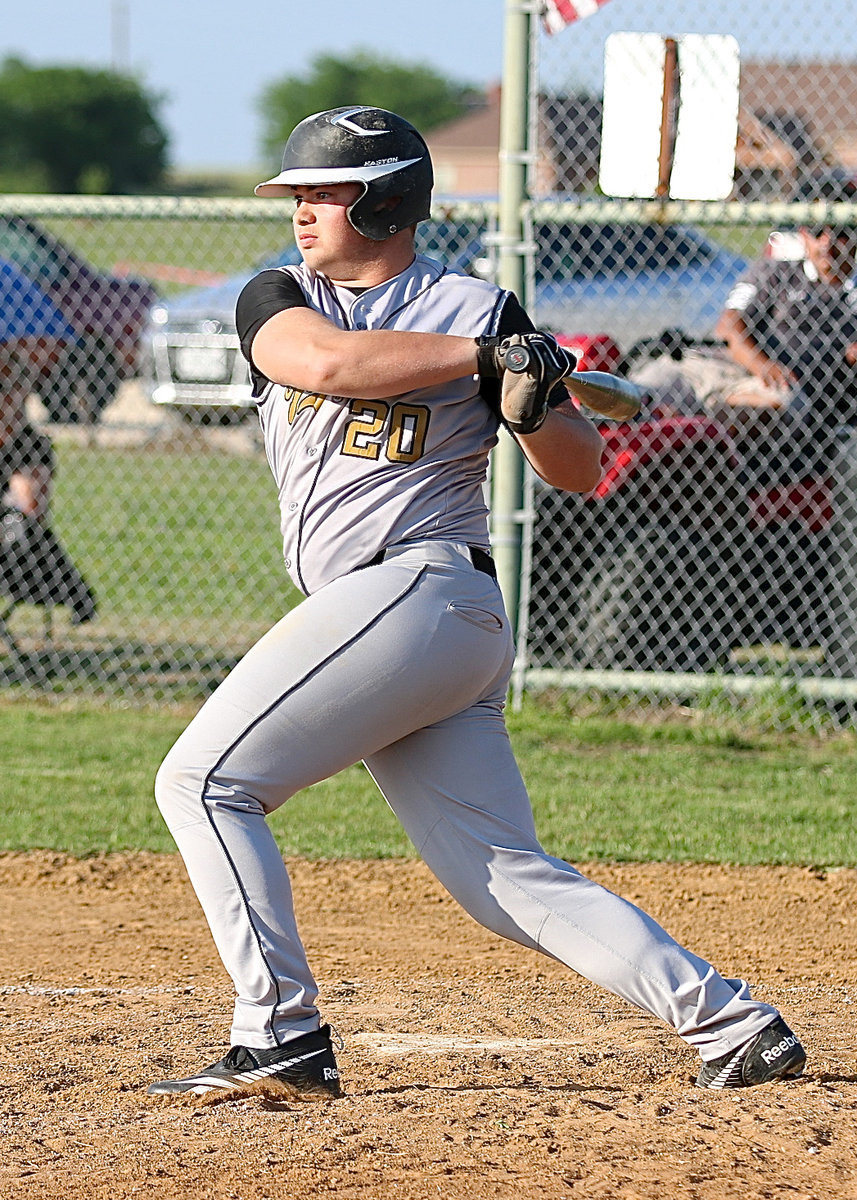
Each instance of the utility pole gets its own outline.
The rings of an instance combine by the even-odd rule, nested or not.
[[[113,71],[119,74],[127,74],[130,70],[130,39],[129,28],[130,24],[128,0],[111,0],[110,19],[111,51],[111,66]]]

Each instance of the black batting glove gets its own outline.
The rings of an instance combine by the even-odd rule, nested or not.
[[[514,434],[533,433],[544,421],[548,410],[550,394],[557,383],[573,372],[576,365],[576,357],[560,345],[552,335],[537,330],[529,333],[517,334],[501,339],[484,337],[477,339],[477,359],[480,375],[501,378],[500,416],[503,422]]]

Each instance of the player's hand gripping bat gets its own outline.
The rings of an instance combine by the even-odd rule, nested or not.
[[[526,409],[531,398],[525,393],[551,389],[559,381],[588,409],[602,416],[618,420],[627,420],[637,415],[640,410],[644,394],[642,389],[624,378],[600,371],[575,371],[576,359],[549,335],[529,334],[506,339],[500,346],[505,370],[502,390],[509,393],[510,408],[514,405],[519,411],[506,413],[506,396],[502,405],[504,413],[510,421],[527,422]],[[534,381],[530,386],[505,382],[509,373],[530,378]],[[532,397],[537,408],[541,398],[537,395]],[[544,405],[546,411],[548,398],[545,394]]]
[[[531,433],[542,424],[547,412],[550,392],[561,381],[582,405],[601,416],[617,420],[627,420],[639,413],[645,392],[627,379],[604,372],[575,371],[576,359],[549,334],[533,332],[503,338],[477,339],[480,372],[501,377],[501,414],[504,422],[513,433]]]

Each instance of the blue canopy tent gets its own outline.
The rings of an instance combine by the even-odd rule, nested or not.
[[[28,346],[43,342],[77,343],[78,336],[73,328],[45,293],[22,274],[15,265],[0,258],[0,344],[23,343]]]

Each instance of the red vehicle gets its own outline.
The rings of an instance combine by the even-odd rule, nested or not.
[[[533,665],[660,671],[706,671],[722,665],[737,647],[773,646],[802,651],[807,670],[826,675],[857,676],[857,641],[852,622],[842,619],[843,596],[857,589],[856,568],[843,552],[843,536],[850,537],[850,484],[844,476],[835,432],[825,448],[813,440],[813,454],[771,454],[762,462],[758,445],[782,450],[773,428],[756,440],[706,414],[679,415],[650,404],[633,423],[601,423],[605,446],[603,479],[592,493],[578,497],[541,488],[537,498],[531,595],[530,652]],[[580,368],[626,367],[604,339],[564,338],[584,353]]]

